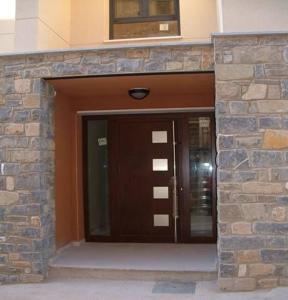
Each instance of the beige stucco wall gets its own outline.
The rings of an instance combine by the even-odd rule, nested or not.
[[[241,32],[264,31],[288,31],[288,0],[222,0],[223,18],[223,32]]]
[[[9,51],[14,49],[15,33],[15,0],[1,0],[0,2],[1,6],[0,13],[0,51]]]
[[[15,44],[16,50],[28,50],[49,49],[66,48],[70,46],[70,39],[71,7],[71,0],[24,0],[17,0],[16,7],[16,42]]]
[[[48,0],[39,0],[39,7],[38,42],[38,46],[40,49],[55,48],[64,48],[70,46],[70,39],[71,7],[71,0]]]
[[[109,37],[109,0],[72,0],[71,19],[71,46],[74,47],[100,45],[98,44],[108,43]],[[217,31],[217,17],[216,0],[180,0],[181,35],[183,40],[209,40],[211,33]]]

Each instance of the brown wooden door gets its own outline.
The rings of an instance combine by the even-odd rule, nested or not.
[[[84,150],[84,160],[86,167],[84,182],[84,188],[86,203],[86,240],[91,241],[128,242],[171,242],[192,243],[215,242],[217,230],[216,221],[216,180],[214,119],[211,113],[177,114],[126,116],[88,117],[84,123],[84,140],[86,139],[86,150]],[[176,197],[178,218],[175,223],[175,199],[173,194],[175,183],[172,179],[175,173],[177,181]],[[160,170],[154,170],[158,163]],[[89,123],[92,127],[89,133]]]
[[[173,202],[172,193],[173,187],[171,178],[173,177],[173,140],[172,121],[163,119],[142,116],[137,118],[133,117],[115,119],[113,123],[113,133],[112,146],[114,155],[113,160],[115,163],[113,175],[112,174],[115,189],[112,206],[116,239],[120,241],[143,242],[174,242]],[[158,167],[163,170],[157,170]]]

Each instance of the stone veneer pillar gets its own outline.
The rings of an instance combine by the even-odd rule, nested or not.
[[[93,75],[147,73],[161,72],[214,71],[213,45],[181,45],[175,46],[164,46],[90,50],[20,55],[0,56],[0,182],[0,283],[25,282],[40,282],[47,273],[48,260],[55,252],[55,228],[54,209],[55,205],[54,190],[54,151],[53,100],[54,92],[42,78],[51,78],[67,76],[80,76]]]
[[[218,162],[218,196],[219,240],[218,244],[219,256],[219,284],[222,289],[231,291],[238,290],[252,290],[256,288],[269,288],[281,285],[288,285],[288,100],[288,34],[270,35],[230,36],[220,35],[214,37],[216,81],[216,109]]]

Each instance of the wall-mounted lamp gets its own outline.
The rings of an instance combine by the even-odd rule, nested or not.
[[[150,93],[150,90],[147,88],[133,88],[128,91],[129,96],[136,100],[142,100],[147,97]]]

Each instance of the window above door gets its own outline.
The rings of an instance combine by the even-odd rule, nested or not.
[[[180,34],[179,17],[179,0],[110,0],[110,39],[121,39],[140,38],[153,37],[172,36],[176,36]]]

